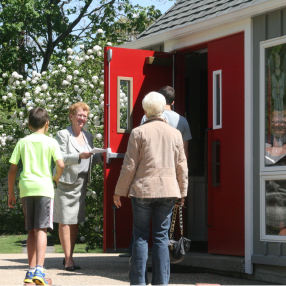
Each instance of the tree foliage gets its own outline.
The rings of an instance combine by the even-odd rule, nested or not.
[[[161,15],[160,11],[156,10],[154,6],[144,8],[137,5],[132,5],[130,0],[67,0],[63,1],[59,0],[0,0],[0,71],[16,71],[23,74],[26,68],[38,70],[38,72],[47,71],[49,63],[56,64],[60,63],[66,56],[65,51],[68,48],[72,48],[82,43],[91,47],[96,43],[98,36],[98,29],[104,30],[104,36],[114,43],[121,43],[132,39],[141,32],[156,19]]]

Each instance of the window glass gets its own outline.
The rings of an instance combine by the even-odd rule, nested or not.
[[[270,180],[265,182],[265,215],[266,231],[266,235],[277,235],[286,236],[286,180]]]
[[[132,113],[132,97],[133,99],[132,93],[133,83],[132,78],[118,77],[118,87],[117,96],[118,94],[117,101],[118,106],[117,109],[118,113],[117,118],[117,132],[122,133],[129,132],[127,133],[131,132],[132,126],[132,117],[131,119]]]
[[[217,129],[222,128],[222,121],[221,123],[222,117],[222,105],[221,107],[222,99],[222,89],[221,85],[222,81],[221,75],[222,77],[222,71],[220,70],[218,70],[213,72],[213,129]]]
[[[265,165],[269,166],[286,165],[286,109],[285,86],[286,62],[286,44],[273,46],[265,49],[265,116]]]

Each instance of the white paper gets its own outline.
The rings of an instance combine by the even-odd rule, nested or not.
[[[90,153],[96,154],[97,153],[103,153],[107,151],[106,149],[95,148],[91,150]]]

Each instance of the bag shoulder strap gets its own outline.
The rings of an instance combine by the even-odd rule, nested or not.
[[[177,211],[179,207],[179,218],[180,228],[181,236],[183,236],[183,225],[182,210],[182,206],[180,205],[175,205],[173,211],[171,225],[170,230],[170,234],[169,236],[170,240],[173,239],[174,234],[174,230],[175,226]]]

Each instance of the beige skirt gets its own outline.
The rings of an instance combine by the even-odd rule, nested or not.
[[[87,174],[79,174],[77,180],[72,184],[68,184],[60,182],[59,183],[55,191],[54,202],[54,222],[65,224],[79,224],[85,220],[85,200],[87,189]]]

